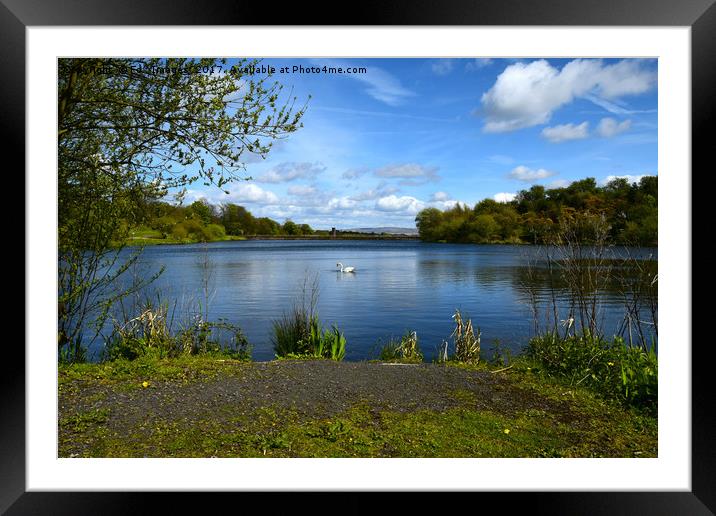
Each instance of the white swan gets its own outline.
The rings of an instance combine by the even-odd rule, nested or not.
[[[335,266],[340,267],[340,272],[342,272],[351,273],[355,271],[355,268],[351,266],[349,267],[343,267],[342,263],[338,262]]]

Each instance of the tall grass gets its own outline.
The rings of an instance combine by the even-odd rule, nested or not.
[[[173,312],[169,310],[167,303],[162,303],[161,298],[156,305],[148,301],[142,305],[139,316],[121,322],[114,319],[114,331],[107,344],[104,358],[109,360],[124,359],[132,360],[141,356],[150,355],[165,358],[208,353],[218,353],[232,358],[246,360],[251,359],[251,348],[247,339],[239,327],[221,319],[217,321],[205,321],[198,314],[189,322],[178,323],[176,330],[173,326]]]
[[[382,346],[379,356],[380,360],[389,361],[422,362],[423,356],[419,346],[417,332],[413,331],[408,331],[399,339],[390,338],[388,342]]]
[[[455,359],[460,362],[473,363],[478,363],[480,359],[481,333],[479,326],[475,335],[471,319],[463,320],[460,310],[456,310],[453,316],[456,326],[451,335],[454,339]]]
[[[542,259],[546,264],[549,281],[546,294],[537,292],[536,281],[526,286],[534,320],[535,335],[528,344],[526,356],[536,364],[536,369],[572,385],[586,385],[607,396],[628,404],[653,409],[657,404],[658,364],[656,352],[657,318],[657,279],[655,262],[636,258],[628,251],[626,257],[614,256],[607,240],[609,229],[602,216],[592,214],[568,215],[560,221],[551,246],[541,249]],[[603,327],[600,302],[606,289],[615,285],[623,300],[625,320],[610,338]],[[537,274],[535,262],[529,262],[528,281]],[[560,314],[558,299],[567,299],[567,313]],[[545,297],[543,326],[541,323],[542,303]]]
[[[277,357],[301,357],[324,358],[341,361],[345,356],[346,340],[344,335],[335,324],[329,329],[323,328],[318,315],[317,308],[319,294],[318,275],[311,277],[305,275],[300,294],[288,313],[287,311],[279,318],[274,320],[272,324],[272,343],[274,351]]]

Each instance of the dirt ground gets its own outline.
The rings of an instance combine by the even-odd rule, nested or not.
[[[284,360],[268,362],[235,362],[228,360],[218,365],[218,370],[200,371],[187,366],[186,375],[173,376],[169,379],[149,379],[145,388],[140,377],[107,382],[99,377],[80,376],[62,384],[59,394],[59,418],[60,456],[99,456],[107,449],[103,440],[118,443],[123,438],[138,440],[152,431],[153,440],[162,428],[177,441],[188,428],[211,428],[205,432],[221,435],[225,430],[230,433],[243,425],[244,431],[257,433],[283,425],[282,415],[291,414],[291,421],[300,425],[342,417],[357,406],[366,407],[374,420],[379,422],[385,413],[400,417],[427,411],[433,414],[447,413],[452,410],[465,410],[475,414],[487,413],[500,418],[525,418],[525,413],[542,415],[541,430],[534,430],[538,434],[546,432],[554,425],[568,430],[570,440],[580,439],[574,432],[581,427],[588,431],[593,422],[584,418],[573,399],[546,394],[513,380],[509,373],[424,363],[410,364],[371,362],[338,362],[327,360]],[[267,410],[274,415],[270,423],[261,419]],[[596,449],[601,448],[600,437],[595,437]],[[264,428],[253,425],[263,420]],[[607,443],[605,453],[611,453]]]

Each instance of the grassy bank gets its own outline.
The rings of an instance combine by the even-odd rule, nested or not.
[[[335,236],[328,234],[320,234],[293,236],[283,235],[256,235],[246,236],[224,235],[220,237],[207,239],[184,238],[180,239],[169,235],[165,236],[159,231],[147,228],[140,228],[131,232],[129,237],[124,241],[124,245],[131,246],[192,244],[206,242],[257,240],[416,240],[420,240],[418,236],[379,234],[339,234]]]
[[[149,228],[139,228],[134,230],[130,231],[128,238],[124,241],[124,245],[130,246],[165,245],[191,244],[205,242],[212,242],[246,240],[246,236],[222,235],[216,238],[206,239],[201,240],[193,238],[176,238],[170,235],[163,235],[160,231]]]
[[[533,372],[529,366],[516,364],[509,369],[483,364],[475,365],[351,363],[322,360],[280,360],[269,362],[235,361],[212,354],[163,359],[147,356],[132,361],[120,360],[98,364],[59,365],[59,455],[63,457],[461,457],[649,457],[657,455],[657,426],[655,416],[604,399],[586,388],[572,387]]]

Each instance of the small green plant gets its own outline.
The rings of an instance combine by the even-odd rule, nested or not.
[[[491,362],[495,365],[501,366],[505,366],[511,361],[512,355],[509,348],[504,348],[501,344],[500,339],[495,339]]]
[[[464,320],[460,311],[456,309],[455,314],[451,317],[454,319],[456,326],[451,335],[454,340],[455,351],[454,358],[459,362],[473,363],[477,364],[480,359],[480,348],[481,332],[478,326],[476,335],[474,331],[471,319]]]
[[[248,340],[239,327],[223,319],[216,321],[205,321],[198,315],[192,325],[186,326],[177,336],[173,350],[174,355],[184,353],[194,355],[206,353],[216,353],[225,355],[235,359],[250,360],[251,356],[251,347]]]
[[[324,335],[324,340],[327,340],[330,345],[330,359],[340,361],[345,357],[346,338],[335,324],[330,331],[327,330]]]
[[[68,429],[74,432],[83,432],[90,428],[92,428],[103,424],[108,420],[110,412],[108,408],[104,408],[100,409],[94,409],[63,418],[59,422],[60,426]]]
[[[380,360],[387,361],[392,361],[396,360],[412,362],[421,362],[423,359],[423,355],[419,347],[417,333],[414,331],[408,331],[398,340],[390,338],[388,342],[382,346],[380,353]]]

